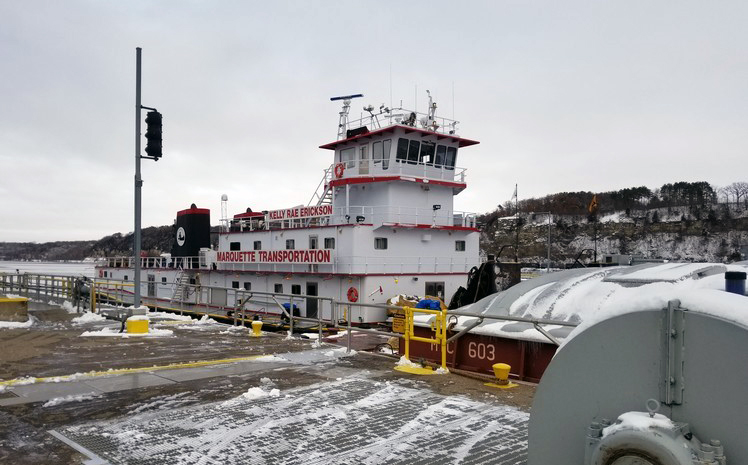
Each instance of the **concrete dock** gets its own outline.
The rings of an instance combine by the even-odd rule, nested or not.
[[[0,463],[27,464],[102,464],[389,463],[454,463],[525,464],[527,424],[534,386],[525,384],[507,391],[484,386],[484,380],[454,374],[417,376],[393,370],[397,358],[360,351],[349,353],[340,345],[268,332],[259,338],[249,337],[250,329],[160,314],[150,314],[152,331],[148,337],[119,334],[120,323],[89,314],[82,317],[57,306],[32,301],[28,311],[34,321],[29,328],[0,330]],[[359,338],[358,349],[365,349],[367,338]]]

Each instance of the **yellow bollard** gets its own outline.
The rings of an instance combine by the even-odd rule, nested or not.
[[[130,334],[145,334],[149,332],[149,318],[144,316],[133,316],[128,318],[126,322],[126,332]]]
[[[516,387],[518,385],[509,381],[509,377],[511,366],[507,364],[503,363],[497,363],[492,365],[492,368],[497,379],[496,383],[483,383],[487,386],[501,388],[503,389]]]
[[[259,320],[255,320],[251,322],[252,329],[252,333],[250,335],[253,337],[261,337],[262,333],[261,329],[262,329],[263,322]]]

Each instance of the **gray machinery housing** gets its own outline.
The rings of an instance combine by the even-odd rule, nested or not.
[[[724,465],[748,465],[748,336],[748,297],[706,290],[668,303],[667,307],[619,314],[577,331],[557,353],[544,375],[535,395],[529,427],[528,465]],[[747,315],[733,318],[729,315]]]

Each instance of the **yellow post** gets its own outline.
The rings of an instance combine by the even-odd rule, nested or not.
[[[442,362],[441,364],[443,369],[447,371],[446,360],[447,351],[446,318],[446,310],[442,309],[440,316],[441,320],[441,358]]]
[[[405,313],[405,322],[406,326],[404,335],[405,339],[405,358],[410,360],[409,353],[409,345],[411,332],[413,331],[413,311],[411,307],[404,307]]]
[[[96,313],[96,286],[95,281],[92,281],[91,286],[91,313]]]
[[[251,336],[256,337],[261,337],[262,333],[261,329],[262,329],[263,322],[259,320],[255,320],[251,322],[252,330]]]

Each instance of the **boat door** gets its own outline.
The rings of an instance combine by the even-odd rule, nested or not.
[[[360,152],[359,167],[359,174],[362,175],[369,174],[369,167],[368,146],[366,145],[359,147]]]
[[[153,274],[148,274],[147,277],[147,296],[150,297],[155,297],[156,295],[155,275]]]
[[[314,298],[306,298],[306,318],[316,318],[318,313],[318,299]],[[318,283],[314,282],[306,282],[306,296],[318,296]]]

